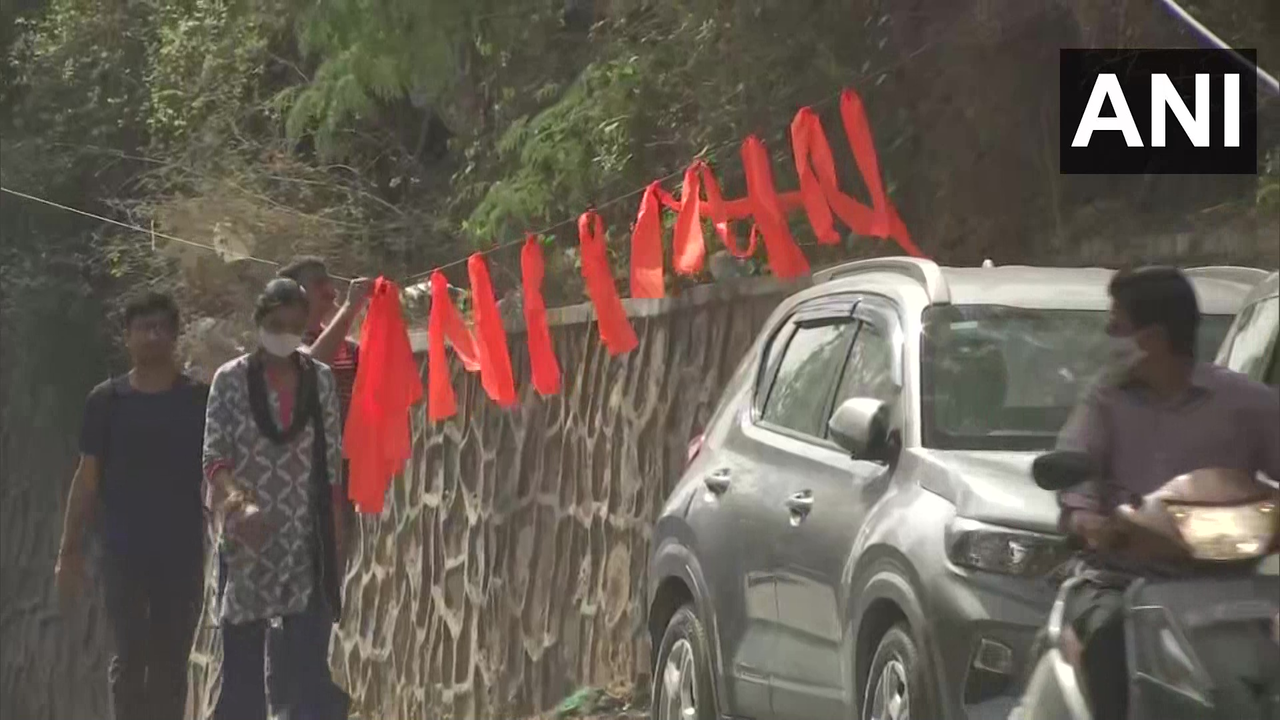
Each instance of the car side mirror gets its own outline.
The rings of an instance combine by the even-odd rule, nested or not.
[[[1037,457],[1032,464],[1032,475],[1038,487],[1046,490],[1055,491],[1066,489],[1097,476],[1098,469],[1092,457],[1085,452],[1066,450],[1058,450],[1046,453]]]
[[[846,400],[834,412],[828,423],[831,436],[835,443],[858,459],[880,461],[887,460],[889,441],[889,422],[890,406],[882,401],[872,398],[859,397]]]

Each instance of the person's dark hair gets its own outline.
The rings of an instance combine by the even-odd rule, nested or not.
[[[1200,315],[1197,298],[1190,280],[1178,268],[1163,266],[1150,266],[1136,269],[1119,271],[1111,280],[1108,290],[1115,303],[1124,311],[1137,329],[1158,325],[1163,329],[1173,352],[1194,359]]]
[[[298,306],[305,310],[308,306],[306,292],[298,282],[289,278],[277,278],[269,281],[255,303],[254,318],[255,323],[260,323],[266,315],[281,307]]]
[[[164,315],[172,329],[177,330],[180,322],[180,312],[176,301],[168,294],[155,291],[147,291],[132,297],[124,304],[124,325],[127,330],[136,319],[154,315]]]
[[[278,272],[279,277],[291,279],[302,284],[309,274],[314,273],[328,276],[327,266],[323,259],[315,256],[304,256],[293,259]]]

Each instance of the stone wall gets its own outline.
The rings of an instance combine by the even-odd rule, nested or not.
[[[362,518],[345,589],[347,606],[332,659],[336,678],[353,693],[365,719],[428,718],[488,719],[514,717],[554,704],[578,686],[634,678],[648,669],[648,641],[644,626],[649,525],[683,467],[688,442],[709,416],[721,389],[770,311],[794,288],[768,279],[751,279],[695,288],[678,299],[625,301],[642,344],[634,353],[612,359],[598,340],[589,305],[549,311],[564,386],[560,395],[542,399],[523,381],[519,407],[504,411],[486,398],[476,377],[452,366],[460,413],[442,424],[426,423],[424,406],[414,410],[415,455],[404,476],[393,483],[383,515]],[[209,706],[216,686],[216,634],[202,631],[192,663],[193,704]],[[524,332],[516,328],[509,337],[517,378],[528,378]]]
[[[62,528],[62,511],[75,459],[75,421],[56,414],[50,387],[35,392],[41,402],[23,413],[5,403],[0,479],[0,720],[83,720],[109,717],[106,689],[106,640],[97,594],[93,593],[70,612],[59,612],[55,597],[52,573]]]

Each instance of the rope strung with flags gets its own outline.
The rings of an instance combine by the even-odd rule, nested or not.
[[[831,149],[818,116],[811,106],[800,108],[788,129],[800,189],[778,193],[765,141],[753,134],[742,141],[739,152],[746,180],[746,196],[726,200],[710,163],[697,157],[684,170],[678,199],[661,186],[676,173],[644,186],[631,236],[630,295],[636,298],[664,297],[667,252],[662,233],[664,210],[676,215],[670,248],[672,271],[688,277],[701,272],[708,254],[702,224],[708,220],[722,244],[733,257],[750,258],[763,249],[768,266],[777,278],[795,278],[809,274],[810,263],[792,235],[787,215],[803,209],[819,245],[839,243],[836,221],[856,235],[894,241],[906,255],[923,256],[887,194],[862,100],[851,88],[840,93],[840,116],[849,146],[870,197],[865,203],[840,189]],[[343,450],[350,463],[350,495],[362,512],[380,513],[387,486],[408,457],[409,409],[424,393],[400,308],[400,288],[388,278],[378,277],[361,334],[361,353]],[[507,337],[494,292],[486,255],[511,243],[472,253],[466,260],[471,288],[472,326],[468,326],[453,300],[443,271],[457,261],[411,277],[411,281],[430,274],[431,306],[428,325],[427,416],[431,423],[447,419],[457,412],[446,347],[451,346],[467,371],[479,374],[485,394],[503,408],[519,403]],[[610,355],[619,356],[638,348],[639,340],[619,296],[607,252],[608,234],[597,206],[577,217],[581,272],[596,314],[598,334]],[[561,371],[552,343],[542,288],[545,272],[542,244],[533,232],[521,241],[522,301],[533,385],[540,395],[554,395],[561,389]],[[224,249],[157,232],[2,187],[1,191],[152,236],[225,254]],[[731,224],[748,219],[751,223],[745,246],[741,244]],[[276,267],[276,261],[239,254],[244,259]]]

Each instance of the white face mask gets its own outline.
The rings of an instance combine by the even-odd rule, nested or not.
[[[297,350],[302,344],[301,335],[272,333],[260,329],[259,334],[260,347],[268,353],[274,356],[283,358],[287,357]]]
[[[1106,356],[1103,373],[1105,378],[1117,382],[1125,379],[1145,357],[1145,353],[1132,336],[1108,336],[1106,343]]]

